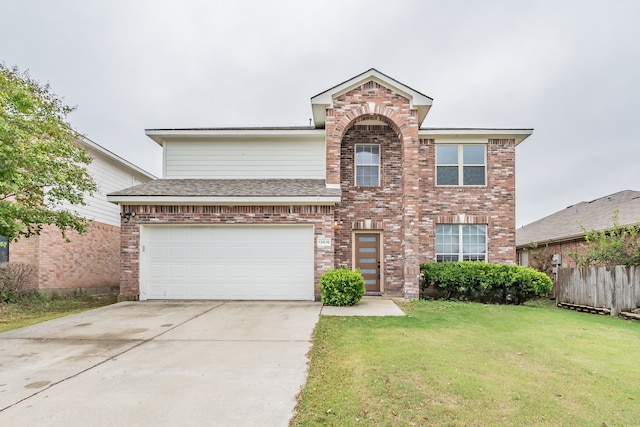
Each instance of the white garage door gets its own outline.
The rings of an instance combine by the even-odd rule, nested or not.
[[[313,226],[186,226],[150,225],[141,227],[141,276],[140,299],[228,299],[271,300],[313,300],[314,263]]]

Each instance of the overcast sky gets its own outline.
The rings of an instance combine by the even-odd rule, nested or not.
[[[534,128],[534,134],[517,147],[517,225],[524,225],[580,201],[593,199],[627,189],[640,190],[640,140],[636,129],[640,107],[640,0],[580,1],[381,0],[267,1],[49,0],[0,0],[0,61],[27,71],[41,83],[48,83],[67,104],[78,107],[68,118],[75,129],[95,142],[153,174],[161,176],[161,148],[144,134],[145,128],[309,125],[311,97],[373,67],[434,99],[433,106],[422,127],[479,127]]]

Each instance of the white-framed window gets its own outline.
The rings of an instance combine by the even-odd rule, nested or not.
[[[487,261],[487,224],[436,224],[436,262],[453,261]]]
[[[355,144],[355,186],[380,186],[380,144]]]
[[[471,186],[479,186],[486,185],[486,145],[482,144],[457,145],[453,144],[442,144],[436,146],[436,185]]]

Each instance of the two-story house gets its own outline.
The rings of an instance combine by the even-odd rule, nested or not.
[[[532,133],[531,129],[420,128],[432,105],[431,98],[375,70],[371,69],[311,98],[313,127],[150,129],[145,133],[163,148],[163,178],[108,195],[110,201],[120,204],[122,215],[122,261],[121,299],[272,299],[311,300],[319,298],[318,279],[325,270],[341,267],[358,268],[364,275],[367,293],[417,298],[419,294],[419,263],[428,261],[479,260],[495,263],[513,263],[515,258],[515,147]]]
[[[107,201],[107,194],[134,185],[151,181],[156,177],[85,137],[78,136],[76,142],[86,150],[92,161],[86,168],[97,186],[97,191],[91,196],[85,197],[85,205],[63,204],[61,208],[75,212],[91,221],[84,234],[68,232],[69,242],[63,238],[59,229],[54,226],[44,226],[40,234],[27,238],[23,237],[15,242],[8,242],[4,248],[0,248],[0,261],[28,264],[33,267],[32,286],[42,292],[47,293],[65,294],[79,291],[90,294],[117,293],[120,281],[120,225],[121,221],[119,207]]]

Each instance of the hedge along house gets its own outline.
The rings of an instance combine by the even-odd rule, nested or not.
[[[109,201],[120,204],[123,217],[121,299],[274,299],[311,300],[319,298],[318,279],[328,269],[345,266],[362,271],[368,294],[418,298],[420,261],[481,260],[496,263],[514,263],[515,256],[515,147],[533,132],[529,129],[420,128],[431,107],[433,99],[375,70],[371,69],[311,98],[314,126],[295,127],[249,128],[149,129],[145,133],[164,148],[163,179],[109,194]]]

